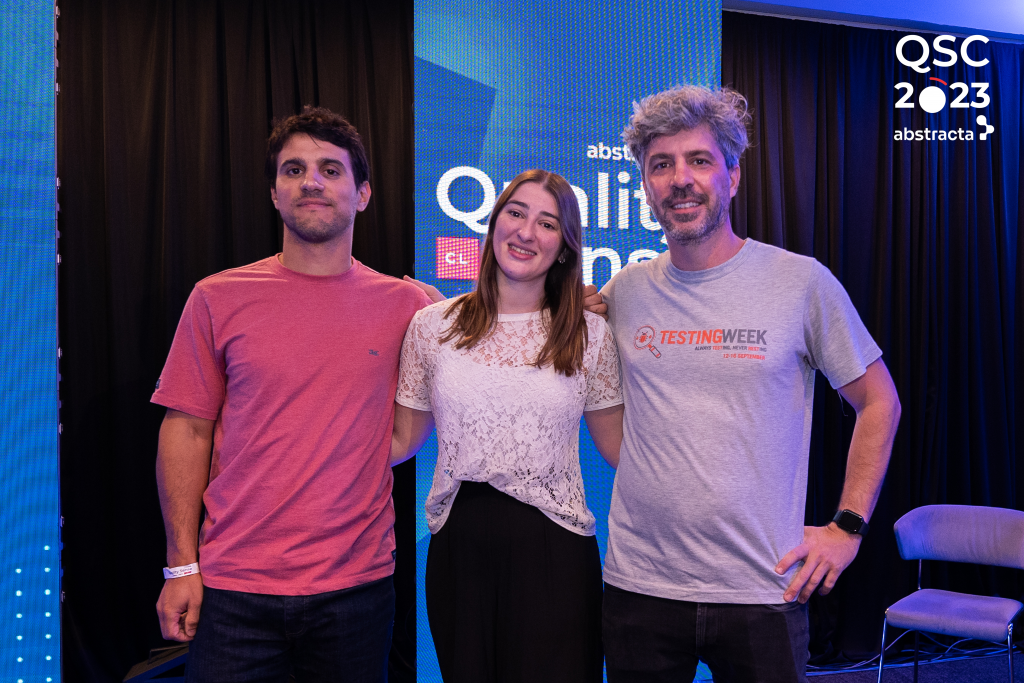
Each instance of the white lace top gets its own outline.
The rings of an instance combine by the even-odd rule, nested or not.
[[[532,364],[546,341],[548,313],[500,314],[493,333],[471,349],[454,350],[455,342],[438,343],[456,316],[442,317],[452,302],[444,301],[420,310],[413,318],[403,344],[396,402],[406,407],[433,412],[438,434],[438,454],[432,486],[425,505],[430,532],[435,534],[445,522],[462,480],[484,482],[524,503],[535,506],[557,524],[583,536],[595,534],[595,518],[586,504],[578,454],[579,420],[585,410],[596,410],[622,404],[618,357],[611,331],[602,317],[586,312],[588,339],[583,370],[570,377],[557,373],[550,365],[540,369]]]

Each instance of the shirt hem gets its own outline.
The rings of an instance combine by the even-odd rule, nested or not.
[[[605,402],[599,403],[592,406],[584,406],[584,412],[590,412],[624,404],[624,400],[620,398]]]
[[[204,586],[215,589],[256,594],[291,596],[307,596],[347,589],[370,583],[394,575],[394,562],[381,569],[352,576],[347,576],[336,580],[297,584],[290,582],[263,582],[233,579],[202,573]]]
[[[154,395],[151,399],[151,403],[155,404],[190,415],[204,419],[215,420],[219,417],[220,412],[220,408],[214,411],[209,411],[200,407],[177,401],[173,398],[165,398]]]
[[[535,508],[551,521],[560,527],[577,535],[587,537],[596,536],[596,520],[591,529],[581,528],[567,523],[555,513],[550,512],[531,503],[520,500],[514,496],[506,493],[520,502]],[[429,512],[426,513],[429,534],[434,535],[439,532],[447,521],[451,510],[451,504],[449,504],[443,513],[434,515]],[[592,517],[593,513],[587,508]]]
[[[404,407],[425,412],[430,412],[432,408],[431,404],[426,404],[425,406],[407,398],[396,396],[395,402]]]
[[[771,591],[712,591],[688,588],[680,585],[651,583],[632,580],[605,569],[603,573],[604,582],[622,590],[655,597],[688,602],[728,604],[784,604],[783,595],[786,587],[779,587]]]
[[[876,343],[876,347],[861,360],[862,367],[858,367],[857,372],[851,372],[849,379],[845,376],[835,378],[835,381],[827,377],[832,388],[837,390],[860,378],[866,374],[867,367],[882,357],[883,353]]]
[[[575,534],[581,536],[588,537],[596,535],[596,528],[588,530],[584,528],[575,527],[566,523],[556,515],[540,508],[536,508],[550,520],[562,528]]]

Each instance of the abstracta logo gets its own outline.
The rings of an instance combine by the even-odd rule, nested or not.
[[[480,241],[476,238],[437,237],[436,242],[436,267],[438,279],[475,280],[479,270],[480,248]]]
[[[921,90],[917,97],[917,105],[912,100],[915,90],[910,82],[898,82],[894,88],[904,92],[894,105],[894,109],[913,109],[917,106],[929,114],[939,113],[947,106],[947,91],[954,96],[948,105],[950,109],[985,109],[991,102],[988,82],[950,82],[930,74],[928,78],[929,84]],[[946,45],[956,43],[956,37],[951,35],[937,35],[930,45],[925,39],[917,35],[907,35],[900,39],[896,46],[896,56],[899,62],[919,73],[928,74],[932,67],[953,67],[960,57],[970,67],[980,68],[990,63],[988,58],[976,59],[969,48],[976,42],[987,43],[988,39],[982,35],[973,35],[964,39],[959,48],[959,53]],[[974,130],[960,128],[942,131],[929,128],[918,130],[906,128],[894,131],[894,140],[916,141],[925,140],[974,140]],[[980,128],[978,138],[985,141],[995,130],[984,114],[977,114],[975,121]],[[920,46],[921,54],[915,59],[908,58],[905,50],[911,42]],[[931,58],[932,49],[937,54]],[[973,90],[973,95],[968,102],[968,97]]]

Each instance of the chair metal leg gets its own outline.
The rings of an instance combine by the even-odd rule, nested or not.
[[[914,631],[914,653],[913,676],[913,682],[918,683],[918,674],[919,652],[919,631]]]
[[[1008,635],[1007,639],[1008,653],[1009,679],[1010,683],[1014,683],[1013,664],[1013,649],[1012,638],[1013,626],[1011,622],[1008,627]]]
[[[877,683],[881,683],[884,660],[885,644],[886,638],[887,616],[883,621],[883,628],[879,662],[879,666]]]

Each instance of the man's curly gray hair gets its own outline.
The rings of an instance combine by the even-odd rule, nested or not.
[[[683,130],[692,130],[705,124],[716,139],[729,169],[737,166],[740,158],[748,146],[747,126],[751,118],[745,97],[731,88],[712,89],[694,85],[682,85],[651,95],[633,103],[634,112],[621,136],[643,174],[647,152],[654,139],[661,136],[672,136]]]

